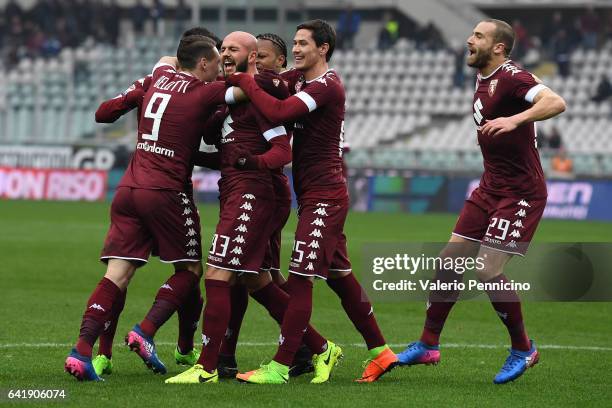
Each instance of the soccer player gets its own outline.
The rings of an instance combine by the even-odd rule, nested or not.
[[[350,269],[343,229],[348,210],[348,191],[342,168],[342,146],[345,97],[344,88],[338,74],[327,65],[333,53],[336,36],[332,27],[320,19],[299,24],[294,39],[293,52],[296,67],[288,73],[289,82],[298,93],[284,100],[279,100],[265,93],[250,76],[239,73],[227,78],[231,84],[240,86],[254,105],[269,119],[276,122],[295,121],[293,149],[293,165],[294,187],[299,204],[298,223],[289,271],[288,286],[290,301],[282,323],[278,351],[271,362],[257,370],[237,375],[238,380],[253,383],[273,383],[287,371],[302,341],[302,335],[311,317],[313,282],[315,277],[327,280],[328,284],[340,298],[345,311],[366,342],[371,357],[359,382],[373,382],[394,366],[398,359],[387,345],[376,322],[371,304]]]
[[[484,261],[484,268],[475,270],[479,280],[502,287],[508,280],[503,272],[504,266],[513,255],[524,256],[544,211],[547,194],[545,181],[536,146],[535,122],[556,116],[565,110],[565,100],[537,80],[534,76],[509,59],[515,37],[512,28],[503,21],[491,19],[479,22],[467,42],[468,53],[467,64],[478,69],[473,105],[473,116],[476,124],[477,136],[484,160],[484,172],[479,185],[466,201],[455,226],[449,243],[440,256],[477,256]],[[507,329],[511,340],[510,354],[494,379],[495,384],[507,383],[517,378],[539,361],[539,354],[535,344],[528,336],[524,326],[519,297],[514,290],[487,290],[493,307]],[[439,338],[448,314],[459,296],[458,291],[430,292],[424,328],[420,340],[410,344],[399,356],[399,365],[434,364],[440,361]],[[439,270],[436,278],[441,281],[460,281],[462,277],[451,270]]]
[[[179,328],[177,347],[174,352],[176,364],[192,366],[198,360],[199,352],[193,348],[193,338],[203,306],[203,300],[198,283],[195,290],[177,311]],[[112,123],[125,114],[137,108],[137,119],[141,117],[142,102],[145,94],[151,84],[151,74],[137,80],[127,89],[116,97],[101,103],[95,114],[96,123]],[[113,369],[112,354],[112,347],[119,318],[125,303],[126,291],[122,292],[121,298],[114,304],[110,319],[105,324],[105,328],[99,338],[99,347],[98,354],[92,361],[95,370],[98,375],[111,374]],[[218,153],[208,153],[197,151],[194,157],[194,165],[215,169],[219,169],[219,163]],[[217,48],[220,48],[220,41],[214,34],[204,27],[193,27],[183,33],[182,38],[193,35],[201,35],[209,38],[217,44]],[[189,177],[188,184],[185,188],[188,197],[193,201],[191,178]],[[152,252],[155,257],[158,251],[154,248]],[[214,127],[212,123],[206,126]]]
[[[221,143],[220,218],[208,257],[205,283],[207,300],[203,316],[202,337],[203,341],[202,350],[198,363],[188,370],[174,377],[167,379],[166,383],[184,384],[197,383],[217,383],[219,378],[218,369],[219,349],[231,315],[230,288],[241,274],[240,279],[249,289],[253,297],[259,301],[278,322],[282,321],[289,300],[288,295],[272,282],[270,274],[260,270],[271,232],[270,221],[274,215],[275,200],[271,171],[286,164],[291,160],[291,150],[287,133],[283,126],[278,126],[264,118],[250,103],[230,106],[230,113],[224,122]],[[251,76],[256,72],[255,62],[257,52],[255,36],[244,32],[232,32],[224,39],[221,51],[224,71],[228,74],[239,71]],[[312,327],[308,326],[305,330],[304,338],[310,349],[317,354],[313,382],[323,382],[327,381],[341,349],[320,336]],[[276,379],[277,384],[287,382],[288,372]]]
[[[180,41],[176,58],[163,57],[153,69],[150,89],[145,94],[136,150],[120,183],[111,206],[111,224],[101,257],[107,264],[106,273],[90,297],[83,317],[78,341],[65,363],[65,370],[80,380],[100,380],[93,367],[91,359],[93,345],[111,316],[115,304],[122,296],[137,268],[145,264],[153,246],[157,245],[161,262],[174,263],[175,272],[159,291],[154,305],[146,318],[154,331],[173,314],[196,288],[201,272],[200,225],[196,207],[184,191],[190,172],[194,154],[198,149],[202,132],[202,118],[211,117],[218,105],[234,97],[222,82],[206,83],[214,80],[218,73],[220,57],[213,41],[203,36],[188,36]],[[162,371],[152,338],[144,332],[145,328],[136,325],[128,335],[128,343],[146,352],[145,361],[155,371]],[[177,59],[183,71],[177,72],[174,67]]]

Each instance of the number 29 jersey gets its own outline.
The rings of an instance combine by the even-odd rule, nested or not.
[[[504,197],[520,197],[543,198],[547,196],[546,186],[537,148],[535,123],[526,123],[507,133],[494,136],[486,136],[482,134],[481,129],[487,121],[500,117],[509,117],[529,109],[537,93],[547,87],[537,83],[532,74],[524,70],[511,61],[507,61],[485,78],[478,73],[473,101],[473,115],[477,128],[478,140],[484,161],[484,173],[480,182],[480,189],[492,195]]]
[[[144,97],[138,130],[138,139],[135,151],[119,186],[147,189],[162,189],[183,191],[188,183],[191,174],[193,155],[199,148],[205,122],[214,113],[217,105],[225,103],[227,91],[224,82],[204,83],[189,73],[185,72],[177,72],[175,68],[166,64],[159,64],[154,67],[150,85]]]

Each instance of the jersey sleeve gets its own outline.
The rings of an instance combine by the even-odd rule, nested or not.
[[[277,137],[287,135],[287,132],[284,126],[282,125],[275,124],[269,120],[254,107],[253,106],[254,114],[255,118],[262,135],[268,142]]]
[[[324,76],[321,80],[316,80],[310,83],[307,88],[295,94],[295,96],[303,101],[308,108],[310,113],[320,107],[327,105],[327,104],[336,102],[339,98],[338,97],[339,90],[337,84],[333,81],[328,79],[326,80]]]
[[[224,81],[213,81],[215,82],[206,83],[202,88],[203,95],[202,95],[204,103],[211,104],[215,106],[226,104],[231,104],[235,103],[233,92],[233,87],[229,86],[229,88]]]
[[[536,95],[542,90],[547,88],[544,84],[538,83],[532,74],[525,70],[521,70],[510,77],[511,79],[512,93],[515,98],[524,100],[532,104]]]
[[[175,67],[169,64],[165,63],[158,63],[153,67],[151,75],[151,81],[153,82],[155,81],[165,72],[169,73],[174,74],[177,72]]]
[[[133,83],[132,85],[123,92],[112,99],[102,102],[95,113],[95,120],[99,123],[112,123],[128,112],[142,104],[142,100],[144,96],[145,90],[143,86],[146,78],[141,78]]]

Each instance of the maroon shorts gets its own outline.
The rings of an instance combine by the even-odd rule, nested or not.
[[[127,187],[119,187],[111,204],[111,225],[106,237],[100,260],[106,261],[111,258],[127,259],[142,263],[146,263],[154,247],[162,262],[171,263],[183,261],[200,261],[202,255],[201,250],[200,219],[195,205],[188,195],[182,192],[166,190],[159,190],[139,189]]]
[[[272,232],[261,269],[267,271],[280,271],[280,254],[282,241],[281,238],[281,233],[289,217],[291,210],[291,198],[287,199],[277,199],[271,226]]]
[[[482,242],[482,246],[489,247],[504,252],[523,256],[526,252],[543,214],[547,199],[532,199],[520,197],[508,197],[494,196],[476,188],[466,201],[457,221],[453,234],[470,240]]]
[[[295,235],[295,241],[289,268],[289,273],[326,279],[330,271],[351,271],[351,266],[348,256],[346,242],[346,237],[343,232],[344,225],[348,211],[348,202],[321,201],[323,202],[302,203],[298,211],[298,223]]]
[[[270,237],[271,225],[271,220],[274,215],[275,201],[264,194],[257,195],[249,193],[234,193],[227,196],[221,200],[219,219],[208,256],[207,265],[239,273],[258,273],[262,265]]]

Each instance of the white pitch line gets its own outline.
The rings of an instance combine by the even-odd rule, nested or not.
[[[6,343],[4,344],[0,343],[0,349],[23,348],[60,348],[73,346],[73,343]],[[612,352],[612,347],[591,346],[558,345],[554,344],[545,344],[536,346],[540,349],[565,350],[590,351],[603,351]],[[485,344],[474,344],[448,343],[440,345],[442,349],[448,348],[487,349],[503,349],[508,347],[507,345]],[[274,342],[239,342],[237,346],[248,347],[271,347],[278,345]],[[356,343],[344,344],[338,343],[342,346],[359,347],[364,347],[364,343]],[[177,343],[167,342],[157,342],[157,346],[173,346]],[[408,344],[402,343],[388,345],[391,347],[396,348],[404,347]],[[117,346],[123,345],[118,342]]]

